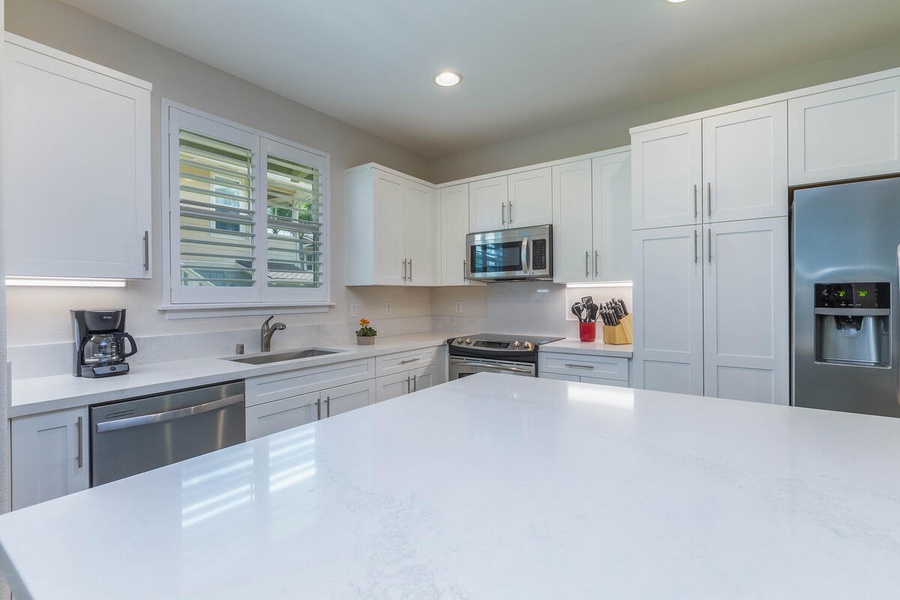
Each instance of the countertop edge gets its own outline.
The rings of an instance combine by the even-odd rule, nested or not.
[[[633,344],[616,345],[599,342],[582,342],[577,338],[566,338],[547,344],[541,345],[539,349],[547,351],[586,354],[600,356],[631,358],[633,357]]]

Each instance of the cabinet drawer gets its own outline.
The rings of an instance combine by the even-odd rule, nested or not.
[[[374,377],[375,358],[368,358],[325,365],[246,379],[245,386],[246,406],[249,407],[323,389],[367,379]]]
[[[545,352],[539,352],[539,374],[549,373],[589,378],[598,378],[623,381],[627,383],[628,379],[628,358],[612,357],[582,354],[576,354]]]
[[[378,377],[391,374],[428,366],[435,363],[442,354],[443,347],[433,347],[379,356],[375,358],[376,363],[375,372]]]

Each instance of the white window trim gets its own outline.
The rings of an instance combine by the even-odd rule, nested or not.
[[[161,138],[162,242],[163,297],[160,310],[173,312],[168,318],[202,318],[214,316],[243,315],[253,314],[259,309],[275,309],[279,312],[325,312],[334,306],[333,297],[333,276],[331,256],[332,221],[331,216],[331,171],[330,154],[193,108],[167,99],[163,98],[161,116]],[[283,145],[301,152],[309,153],[324,160],[322,179],[325,188],[323,197],[325,226],[323,243],[325,284],[322,299],[298,301],[288,299],[284,293],[274,299],[262,300],[251,298],[225,302],[173,302],[173,288],[180,285],[179,272],[180,252],[173,251],[172,234],[178,235],[177,211],[173,214],[173,198],[179,198],[178,185],[172,182],[173,160],[171,138],[173,125],[170,116],[172,109],[182,112],[190,118],[203,119],[212,123],[235,129],[258,138],[253,147],[257,154],[256,181],[264,186],[266,181],[265,150],[268,145]],[[266,237],[264,228],[262,238]],[[177,165],[177,155],[174,160]]]

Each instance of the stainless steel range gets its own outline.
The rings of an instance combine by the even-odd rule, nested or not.
[[[532,377],[537,376],[537,356],[539,345],[564,339],[560,337],[530,336],[530,335],[519,336],[499,334],[482,333],[474,335],[449,339],[449,364],[448,377],[452,380],[482,372],[507,374]]]

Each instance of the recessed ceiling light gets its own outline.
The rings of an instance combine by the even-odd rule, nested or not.
[[[666,0],[666,2],[671,3],[681,3],[687,1],[685,0]]]
[[[450,71],[444,71],[435,76],[434,80],[437,85],[444,87],[451,87],[459,84],[462,78],[460,74]]]

